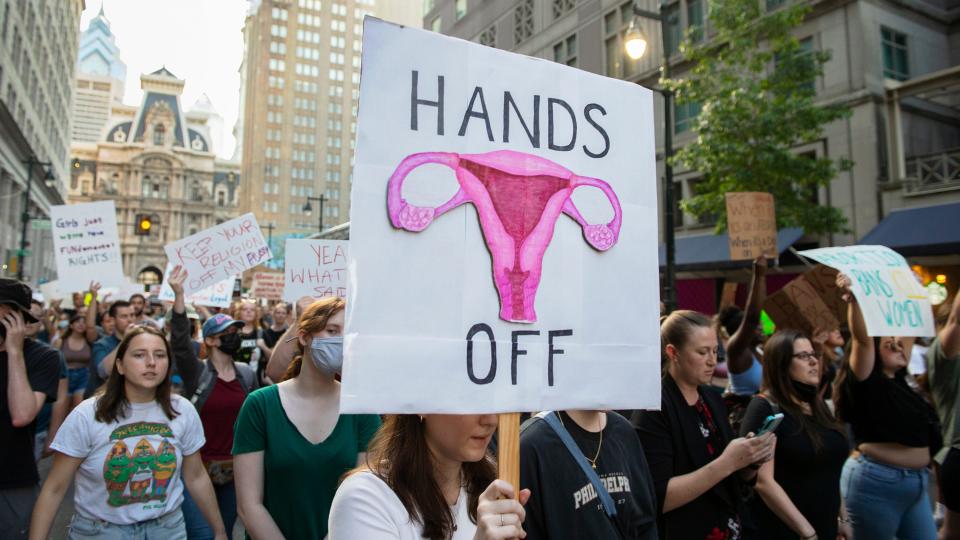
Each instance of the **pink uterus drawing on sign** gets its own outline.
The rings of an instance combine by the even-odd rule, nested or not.
[[[543,256],[553,236],[556,222],[562,211],[581,225],[586,241],[597,250],[606,251],[617,242],[622,222],[622,210],[618,199],[610,185],[599,179],[579,176],[549,160],[509,149],[480,154],[461,154],[445,152],[428,152],[409,155],[398,166],[389,180],[387,203],[389,217],[394,227],[412,232],[421,232],[436,218],[469,201],[477,210],[482,231],[492,257],[493,279],[500,298],[500,318],[507,321],[529,323],[536,322],[535,299],[541,276]],[[409,204],[402,196],[403,182],[412,170],[424,164],[442,164],[454,169],[460,188],[451,199],[439,207],[420,207]],[[572,191],[581,186],[596,187],[603,191],[613,208],[614,218],[606,224],[588,224],[571,200]]]

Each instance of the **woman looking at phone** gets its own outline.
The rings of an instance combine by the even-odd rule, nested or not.
[[[773,335],[764,346],[763,393],[754,397],[748,406],[741,427],[741,434],[752,432],[759,433],[769,417],[782,413],[783,420],[775,430],[778,438],[774,458],[760,466],[755,490],[759,496],[750,500],[751,511],[758,538],[800,538],[806,540],[833,540],[839,537],[852,540],[852,534],[840,494],[840,478],[843,465],[848,453],[848,445],[841,427],[817,392],[821,376],[820,361],[809,339],[796,330],[783,330]]]

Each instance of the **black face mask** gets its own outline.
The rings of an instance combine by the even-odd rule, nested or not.
[[[817,386],[804,383],[791,379],[792,386],[794,391],[801,400],[808,403],[813,401],[817,396],[818,388]]]
[[[238,332],[232,332],[219,336],[220,344],[217,348],[226,354],[232,356],[240,350],[242,342]]]

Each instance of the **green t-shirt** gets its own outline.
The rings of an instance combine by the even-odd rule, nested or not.
[[[357,454],[364,451],[381,423],[378,415],[341,415],[332,433],[320,444],[313,445],[303,437],[287,416],[281,404],[278,387],[273,385],[255,391],[246,398],[236,422],[233,449],[233,455],[264,451],[264,506],[286,538],[322,540],[327,534],[329,510],[341,476],[356,465]]]
[[[926,354],[926,363],[928,383],[943,430],[944,447],[936,456],[936,460],[941,463],[951,447],[960,449],[960,411],[958,407],[957,394],[960,389],[960,354],[948,359],[944,354],[941,348],[939,336],[931,344]]]

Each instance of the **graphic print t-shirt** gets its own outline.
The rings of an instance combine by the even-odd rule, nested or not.
[[[78,514],[89,519],[98,519],[117,524],[131,524],[160,517],[180,507],[183,497],[183,483],[181,479],[183,456],[198,452],[205,442],[201,422],[193,405],[182,396],[172,395],[173,408],[180,414],[170,421],[156,402],[128,405],[127,416],[108,424],[95,421],[96,397],[85,400],[70,413],[57,433],[50,448],[70,456],[84,459],[76,475],[74,503]]]

